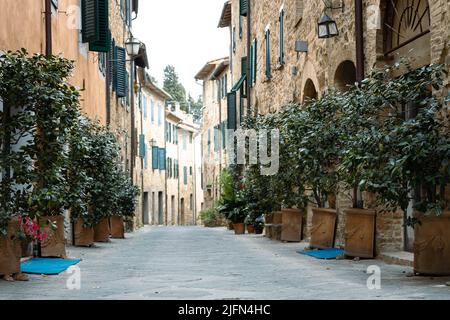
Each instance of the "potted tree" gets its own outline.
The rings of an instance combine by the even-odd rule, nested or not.
[[[296,124],[300,131],[304,130],[303,138],[299,138],[299,160],[303,169],[302,176],[304,185],[311,190],[310,202],[314,205],[312,221],[310,247],[313,248],[330,248],[334,246],[335,233],[337,217],[337,213],[334,200],[337,193],[338,185],[338,178],[337,167],[339,163],[341,150],[340,143],[339,118],[339,109],[342,102],[339,96],[333,90],[325,93],[323,97],[318,100],[313,100],[308,103],[301,112],[297,119]]]
[[[273,191],[281,207],[282,222],[281,241],[298,242],[302,240],[303,232],[303,221],[306,215],[306,209],[308,202],[303,178],[304,168],[303,163],[298,156],[298,152],[304,132],[304,127],[298,125],[304,121],[305,112],[302,112],[302,106],[295,104],[288,104],[281,109],[276,118],[274,125],[280,129],[280,158],[279,163],[280,167],[278,172],[272,179]]]
[[[391,211],[399,209],[403,212],[405,221],[404,238],[408,239],[407,226],[415,227],[414,252],[414,268],[417,273],[424,274],[450,275],[450,239],[447,231],[450,226],[450,220],[446,210],[448,210],[448,195],[446,191],[450,180],[449,163],[450,147],[449,128],[442,116],[442,112],[450,99],[439,92],[443,86],[444,72],[442,66],[430,65],[416,70],[412,70],[390,81],[386,90],[390,108],[388,117],[383,121],[383,137],[378,140],[379,152],[370,155],[374,160],[368,171],[369,179],[364,183],[368,190],[376,192],[378,201]],[[408,217],[408,208],[412,208],[414,215]]]
[[[110,219],[111,223],[111,237],[117,239],[121,239],[125,238],[124,227],[125,219],[128,220],[132,219],[134,216],[137,203],[137,198],[140,193],[140,189],[133,185],[129,178],[129,174],[125,173],[118,166],[117,170],[116,177],[117,196],[117,207],[116,211],[120,214],[112,215]]]

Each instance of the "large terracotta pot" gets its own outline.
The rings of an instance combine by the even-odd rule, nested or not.
[[[247,227],[247,233],[252,234],[256,233],[255,232],[255,229],[253,225],[249,224],[245,226]]]
[[[301,211],[297,209],[282,209],[281,212],[282,217],[282,221],[281,240],[289,242],[300,242],[302,239],[302,226],[303,216]]]
[[[99,221],[99,223],[94,226],[94,241],[97,242],[109,242],[110,232],[109,220],[108,218],[104,218]]]
[[[236,235],[240,235],[245,234],[245,224],[243,223],[236,223],[232,224],[234,225],[234,231]]]
[[[94,231],[93,227],[89,228],[84,227],[84,222],[82,218],[78,218],[75,223],[74,226],[74,244],[75,246],[88,247],[92,246],[94,243]]]
[[[15,238],[19,227],[19,223],[18,219],[14,219],[8,224],[7,231],[7,236],[0,236],[0,275],[4,275],[7,276],[20,273],[20,261],[22,253],[21,243],[19,239]]]
[[[332,209],[316,208],[312,209],[313,213],[312,221],[311,234],[310,247],[320,249],[333,248],[334,246],[335,235],[337,215],[336,210]]]
[[[353,257],[370,258],[374,258],[375,240],[375,226],[376,214],[374,210],[356,209],[346,209],[345,212],[346,216],[345,233],[345,255]]]
[[[430,275],[445,276],[450,275],[450,212],[446,212],[440,216],[432,216],[426,217],[422,215],[417,215],[417,218],[421,221],[421,225],[416,225],[415,230],[414,257],[414,272],[425,275]]]
[[[66,258],[66,245],[64,225],[64,216],[51,216],[47,217],[39,217],[39,224],[41,228],[48,228],[48,236],[41,244],[41,257],[49,257]],[[56,229],[52,229],[52,225],[56,225]]]
[[[114,239],[124,239],[125,237],[124,221],[122,217],[116,216],[114,216],[110,218],[111,232],[111,237]]]

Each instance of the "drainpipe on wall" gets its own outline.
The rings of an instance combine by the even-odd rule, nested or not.
[[[365,76],[364,53],[364,40],[363,36],[364,32],[363,21],[363,5],[362,0],[355,0],[355,30],[356,52],[356,79],[358,83],[361,83]],[[353,206],[355,208],[363,208],[363,204],[361,192],[359,187],[355,186],[353,189],[353,197],[354,201]]]
[[[250,54],[251,50],[251,0],[247,0],[248,4],[247,15],[247,79],[246,83],[247,101],[247,115],[249,115],[251,111],[251,96],[250,92],[251,88],[251,81],[250,77],[251,71]]]
[[[359,83],[363,80],[365,76],[364,55],[364,40],[363,36],[364,32],[363,21],[363,5],[362,0],[355,0],[355,27],[356,37],[355,35],[356,43],[356,79]]]
[[[52,55],[52,23],[51,0],[45,0],[45,27],[46,43],[45,54],[48,56]]]

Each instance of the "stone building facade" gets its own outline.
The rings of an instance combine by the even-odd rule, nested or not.
[[[227,101],[227,94],[232,82],[229,58],[212,60],[205,65],[194,78],[203,81],[203,98],[204,104],[201,130],[202,152],[202,182],[204,193],[204,207],[209,208],[213,206],[218,200],[220,195],[220,173],[226,168],[228,163],[226,145],[226,131],[228,118]]]
[[[247,71],[242,69],[241,64],[244,58],[251,66],[251,73],[246,75],[246,81],[251,81],[251,88],[249,94],[251,103],[249,111],[264,114],[277,111],[284,105],[291,102],[302,103],[308,98],[319,98],[325,90],[331,87],[343,90],[356,82],[357,53],[356,55],[355,0],[330,1],[334,9],[327,9],[323,1],[290,0],[254,0],[248,1],[230,0],[225,2],[218,27],[228,27],[230,31],[230,67],[232,87],[239,85],[238,81]],[[431,63],[450,64],[449,46],[450,42],[450,3],[446,0],[411,1],[401,0],[363,0],[363,31],[364,67],[366,76],[374,67],[392,64],[402,57],[413,58],[412,65],[418,67]],[[382,214],[378,213],[377,218],[376,242],[377,252],[402,250],[406,240],[403,235],[403,216],[399,213]],[[351,201],[348,193],[343,193],[337,196],[338,223],[336,241],[336,246],[343,246],[345,241],[344,236],[345,216],[342,210],[351,206]],[[337,22],[339,36],[321,40],[318,35],[318,21],[325,13]],[[248,15],[242,15],[241,2],[250,6],[250,51],[247,42],[247,25]],[[248,101],[241,101],[239,95],[236,100],[236,113],[241,113]],[[309,208],[307,222],[306,235],[309,237],[312,213]],[[371,206],[370,195],[364,195],[366,205]],[[448,90],[450,84],[447,78],[446,86]],[[205,169],[205,175],[212,174]]]

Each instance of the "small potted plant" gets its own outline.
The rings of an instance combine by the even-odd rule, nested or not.
[[[245,219],[245,224],[247,229],[247,233],[252,234],[256,233],[255,232],[255,228],[254,227],[255,219],[251,216],[253,215],[248,214]]]
[[[253,224],[255,232],[255,234],[262,234],[264,230],[264,217],[265,216],[261,215],[254,220]]]
[[[234,231],[236,235],[240,235],[245,234],[245,224],[244,222],[247,216],[247,213],[244,207],[237,207],[230,211],[230,212],[228,216],[228,219],[233,222],[234,230]]]

